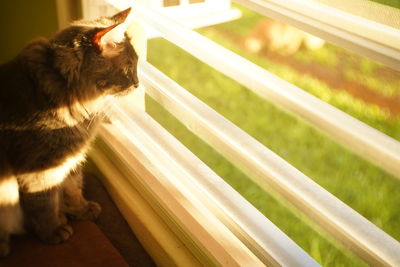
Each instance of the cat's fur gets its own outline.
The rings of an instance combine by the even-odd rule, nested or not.
[[[82,180],[79,165],[83,160],[99,124],[98,113],[102,107],[102,101],[106,95],[113,95],[125,93],[139,84],[136,71],[138,57],[126,33],[128,9],[109,18],[102,18],[95,21],[80,21],[57,33],[50,39],[39,39],[29,43],[16,58],[0,66],[0,256],[8,255],[9,251],[9,238],[11,234],[19,233],[26,229],[33,230],[41,240],[50,243],[59,243],[68,239],[72,233],[72,228],[68,225],[66,215],[78,219],[93,219],[100,213],[100,207],[97,203],[86,201],[82,195]]]
[[[254,53],[260,52],[261,50],[265,48],[271,51],[281,51],[282,53],[290,55],[298,51],[303,43],[307,49],[313,50],[321,48],[324,44],[324,40],[286,24],[270,19],[266,18],[259,21],[251,32],[244,38],[244,45],[247,50]]]

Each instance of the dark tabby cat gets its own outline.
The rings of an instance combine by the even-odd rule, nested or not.
[[[106,95],[120,95],[139,85],[136,70],[138,58],[126,33],[130,8],[109,18],[101,18],[95,21],[78,21],[49,39],[40,39],[30,42],[16,58],[0,66],[0,257],[9,254],[9,236],[25,229],[33,230],[42,241],[50,243],[59,243],[68,239],[72,233],[72,229],[67,223],[67,216],[77,219],[95,219],[100,212],[100,206],[96,203],[85,200],[82,194],[82,180],[79,165],[83,160],[99,123],[97,116]]]

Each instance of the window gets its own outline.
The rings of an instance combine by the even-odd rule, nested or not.
[[[143,92],[137,92],[137,100],[125,99],[112,105],[113,125],[105,126],[100,142],[92,156],[106,176],[114,178],[106,180],[125,213],[136,213],[127,217],[134,226],[142,218],[142,230],[146,220],[141,217],[140,210],[132,201],[143,201],[159,226],[148,224],[147,230],[153,238],[162,234],[156,229],[166,229],[163,235],[168,236],[171,242],[148,243],[148,249],[160,257],[160,253],[171,262],[196,261],[213,264],[230,262],[244,265],[273,264],[294,266],[301,265],[311,266],[318,264],[273,224],[222,180],[143,111],[132,108],[132,101],[143,101]],[[142,62],[140,68],[142,81],[148,94],[214,148],[240,167],[260,187],[274,192],[300,210],[365,261],[373,265],[397,263],[400,249],[399,243],[253,138],[190,94],[175,82],[147,62]],[[394,175],[400,174],[399,142],[383,134],[325,103],[230,51],[175,22],[158,11],[147,8],[135,2],[130,2],[143,22],[154,28],[167,39],[268,100],[302,117],[330,134],[337,140]],[[363,20],[346,13],[334,12],[323,5],[288,5],[282,1],[236,1],[270,16],[274,15],[332,41],[355,50],[397,68],[399,51],[395,45],[398,31],[370,21],[365,25]],[[355,33],[346,29],[346,24],[334,23],[337,15],[352,26]],[[183,247],[178,257],[172,257],[171,252],[178,247]],[[120,8],[124,8],[123,1],[110,1]],[[383,40],[375,40],[376,33],[383,33]]]

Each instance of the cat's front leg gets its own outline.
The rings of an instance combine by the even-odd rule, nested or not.
[[[3,257],[9,254],[10,250],[9,238],[11,234],[15,234],[22,233],[23,229],[23,217],[19,201],[18,185],[16,177],[9,175],[4,175],[4,173],[0,173],[0,257]]]
[[[78,220],[95,220],[99,215],[101,211],[101,206],[97,203],[92,201],[88,201],[84,198],[83,193],[83,177],[82,173],[81,168],[79,168],[72,172],[65,180],[63,184],[63,197],[62,208],[63,212],[73,219]]]
[[[67,223],[67,221],[64,215],[60,210],[61,192],[61,184],[70,170],[67,166],[63,165],[37,172],[24,175],[18,177],[18,180],[20,192],[20,201],[24,214],[26,226],[35,232],[40,239],[47,243],[57,244],[67,240],[72,234],[72,228]]]
[[[60,213],[59,205],[60,201],[60,188],[56,186],[41,192],[21,192],[20,195],[21,201],[26,223],[28,228],[33,230],[41,240],[47,243],[56,244],[61,243],[69,239],[73,232],[72,227],[67,224],[64,215]]]

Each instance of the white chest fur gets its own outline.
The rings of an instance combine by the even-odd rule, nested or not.
[[[52,188],[61,184],[71,171],[78,167],[81,162],[85,159],[85,151],[81,151],[81,152],[75,155],[69,157],[64,160],[62,164],[42,171],[33,173],[25,174],[19,177],[18,178],[20,186],[23,190],[27,192],[32,193],[43,191]]]

